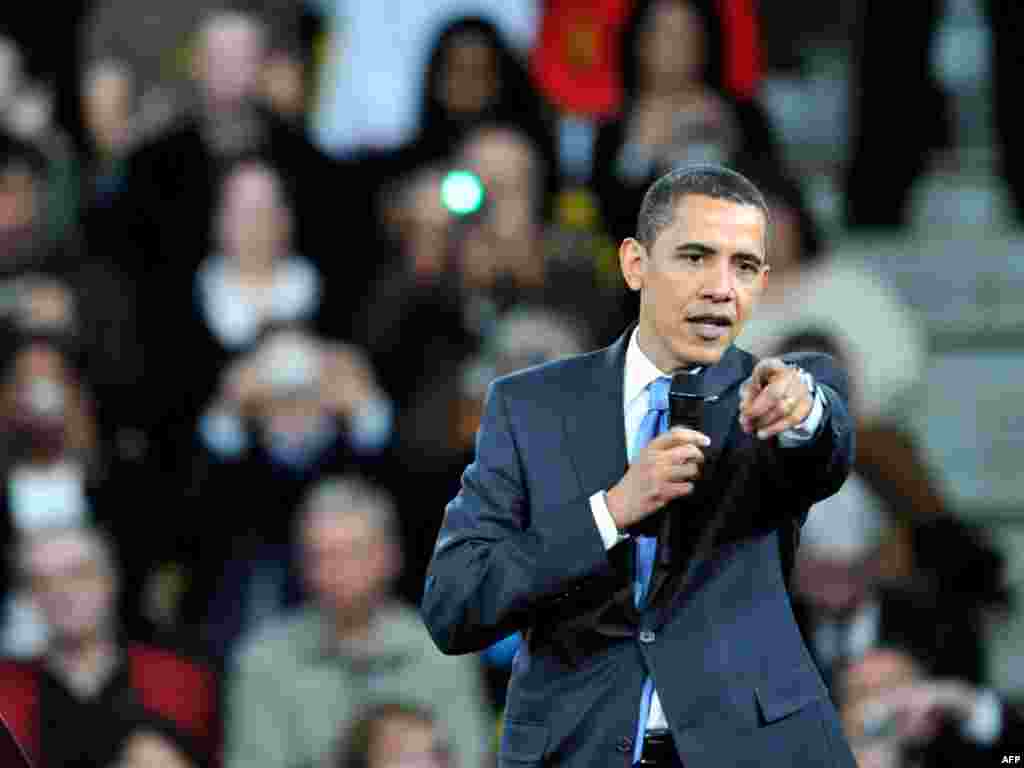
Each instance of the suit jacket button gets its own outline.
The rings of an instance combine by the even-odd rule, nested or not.
[[[648,644],[653,643],[656,637],[654,632],[650,630],[642,630],[639,635],[639,639],[641,643]]]
[[[618,740],[616,747],[616,751],[623,753],[629,752],[633,746],[633,739],[629,737],[623,737]]]

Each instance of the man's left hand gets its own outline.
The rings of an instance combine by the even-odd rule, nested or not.
[[[803,422],[811,412],[813,399],[799,373],[799,369],[777,358],[767,358],[758,363],[749,379],[740,388],[740,424],[746,433],[756,431],[758,438],[763,440],[773,437]]]

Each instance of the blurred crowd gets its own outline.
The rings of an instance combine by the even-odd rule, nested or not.
[[[473,452],[483,399],[495,376],[611,343],[637,311],[618,271],[617,243],[633,234],[639,203],[649,182],[683,162],[716,161],[740,169],[764,190],[774,216],[768,290],[739,344],[759,356],[797,350],[828,351],[849,370],[859,432],[857,468],[840,493],[811,512],[792,575],[793,606],[863,766],[968,765],[1021,739],[1024,718],[985,670],[985,628],[1012,605],[1001,558],[981,530],[956,517],[904,417],[922,384],[929,342],[918,318],[877,273],[835,257],[758,92],[766,72],[753,0],[436,0],[432,2],[73,0],[51,14],[22,5],[0,11],[0,542],[0,712],[40,766],[480,768],[492,764],[509,666],[520,638],[514,635],[478,657],[442,657],[414,614],[437,529]],[[899,190],[887,188],[891,157],[875,143],[857,150],[849,226],[901,227]],[[870,45],[857,64],[872,86],[859,112],[862,125],[893,124]],[[1012,3],[992,2],[994,19],[1020,16]],[[1016,55],[1000,47],[1002,84]],[[1010,157],[1004,171],[1015,190],[1019,162]],[[883,199],[885,216],[866,213]]]

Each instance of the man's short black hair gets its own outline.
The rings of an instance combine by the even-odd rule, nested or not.
[[[645,194],[638,217],[637,230],[637,240],[647,248],[651,248],[661,232],[672,223],[678,201],[686,195],[700,195],[756,207],[764,214],[766,224],[769,220],[768,208],[764,197],[755,185],[742,174],[717,164],[684,165],[667,173],[654,182]]]

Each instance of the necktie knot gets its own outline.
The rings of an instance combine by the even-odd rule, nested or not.
[[[650,400],[649,409],[653,411],[664,412],[669,409],[668,396],[671,384],[671,378],[662,376],[656,379],[650,384],[649,389]]]

